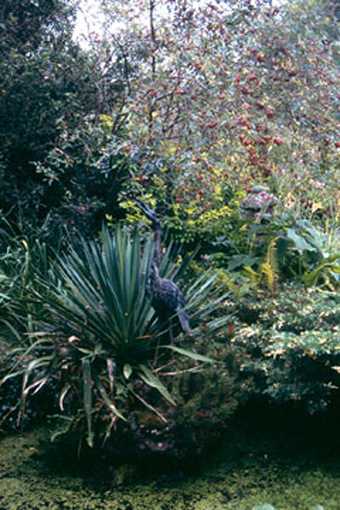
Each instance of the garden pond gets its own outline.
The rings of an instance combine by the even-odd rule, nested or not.
[[[79,462],[58,447],[49,446],[49,431],[42,427],[25,433],[3,435],[0,440],[0,510],[229,510],[273,510],[340,510],[340,471],[339,444],[320,441],[321,431],[326,424],[317,423],[305,430],[302,420],[292,434],[293,424],[280,423],[279,418],[264,429],[259,423],[243,425],[226,435],[217,448],[197,462],[180,467],[158,466],[153,462],[146,460],[140,466],[126,465],[109,467],[98,464],[92,459],[89,463]]]

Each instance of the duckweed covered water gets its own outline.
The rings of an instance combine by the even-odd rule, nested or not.
[[[335,455],[332,460],[328,455],[320,462],[320,452],[307,452],[301,457],[298,453],[293,463],[291,456],[279,455],[283,446],[255,438],[245,442],[233,453],[225,446],[209,459],[203,460],[195,472],[176,471],[160,474],[153,473],[142,477],[140,473],[148,471],[150,466],[136,468],[125,466],[114,469],[107,468],[106,477],[93,463],[93,471],[90,466],[84,473],[76,463],[68,464],[64,457],[52,452],[46,452],[47,431],[40,429],[34,432],[3,437],[0,441],[0,510],[211,510],[252,510],[256,505],[270,503],[278,510],[314,510],[319,505],[325,510],[340,510],[340,464]]]

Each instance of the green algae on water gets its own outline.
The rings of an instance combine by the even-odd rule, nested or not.
[[[189,474],[177,478],[170,475],[160,476],[148,481],[136,478],[136,474],[126,465],[112,473],[112,481],[108,478],[104,481],[96,477],[95,473],[88,472],[86,477],[80,475],[76,467],[59,465],[57,469],[51,469],[44,456],[43,445],[47,438],[47,431],[40,429],[34,432],[3,437],[0,442],[0,510],[211,510],[251,510],[257,505],[268,503],[272,504],[276,510],[310,510],[317,505],[323,506],[325,510],[340,510],[340,461],[329,464],[304,466],[267,458],[261,451],[255,455],[251,453],[236,461],[220,456],[217,462],[208,464],[207,468],[194,476]]]

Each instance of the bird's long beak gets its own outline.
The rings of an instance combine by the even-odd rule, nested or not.
[[[153,222],[157,221],[157,217],[154,211],[140,200],[138,198],[132,197],[131,198],[136,204],[139,208],[145,215],[147,218]]]

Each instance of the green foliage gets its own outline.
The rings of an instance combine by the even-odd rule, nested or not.
[[[182,236],[192,240],[198,230],[208,236],[220,228],[224,217],[230,214],[225,189],[246,189],[256,182],[267,182],[280,198],[285,208],[308,211],[311,215],[326,216],[335,209],[337,200],[334,192],[338,178],[337,96],[338,25],[335,21],[337,9],[328,2],[302,1],[297,0],[277,6],[262,0],[253,5],[246,1],[215,5],[195,3],[186,7],[176,1],[164,1],[163,11],[159,14],[150,3],[116,2],[105,0],[108,23],[120,18],[122,29],[120,33],[118,55],[128,65],[125,79],[127,99],[124,106],[129,113],[129,123],[126,130],[126,150],[132,155],[137,149],[145,156],[143,164],[135,169],[134,180],[157,200],[166,192],[166,200],[171,212],[171,226]],[[149,21],[131,26],[129,14],[133,11],[135,17]],[[154,37],[154,52],[150,52],[150,32]],[[183,70],[174,85],[174,79],[178,69]]]
[[[300,402],[312,413],[322,410],[337,398],[339,387],[340,356],[339,345],[340,303],[338,295],[334,292],[315,289],[306,289],[294,285],[285,285],[278,296],[269,298],[262,294],[257,302],[248,297],[240,300],[236,308],[240,323],[233,340],[234,345],[244,350],[244,369],[247,374],[254,374],[256,391],[281,404],[286,401]]]
[[[116,199],[124,172],[126,177],[126,161],[119,151],[119,142],[113,138],[120,132],[121,122],[114,124],[112,109],[121,92],[120,84],[114,81],[113,68],[104,72],[98,63],[98,56],[82,49],[72,40],[72,25],[74,4],[63,0],[11,2],[6,0],[0,14],[0,30],[3,42],[0,69],[0,175],[2,183],[0,197],[2,213],[13,223],[21,223],[27,234],[45,226],[44,234],[50,243],[59,235],[65,222],[72,229],[81,229],[85,235],[97,233],[107,213],[119,216]],[[112,82],[109,91],[106,84],[109,78]],[[108,121],[104,122],[104,118],[112,120],[110,129]]]
[[[225,277],[226,279],[226,285],[238,295],[251,290],[252,289],[255,293],[260,287],[265,288],[270,291],[273,295],[277,292],[279,277],[279,262],[277,250],[277,239],[273,238],[267,243],[265,256],[262,258],[258,256],[256,257],[249,255],[239,255],[233,258],[232,264],[235,264],[235,258],[237,261],[238,266],[244,266],[241,277],[249,283],[242,283],[239,288],[231,275]],[[255,269],[246,263],[249,261],[257,266]]]
[[[158,372],[161,365],[174,362],[178,358],[185,356],[196,366],[211,360],[195,352],[195,336],[204,331],[205,338],[210,338],[224,327],[229,317],[215,314],[224,297],[215,285],[215,276],[206,273],[188,285],[186,290],[187,306],[191,319],[194,337],[182,347],[175,345],[167,346],[168,338],[164,324],[160,324],[146,294],[145,285],[154,250],[153,241],[149,240],[143,243],[138,234],[130,234],[119,229],[112,236],[107,230],[103,230],[101,243],[79,239],[77,243],[70,244],[68,254],[58,259],[47,275],[42,275],[39,280],[39,287],[32,289],[31,299],[36,305],[33,318],[35,327],[29,338],[28,345],[13,350],[13,365],[3,382],[22,375],[22,404],[48,384],[55,384],[66,430],[79,430],[86,436],[88,445],[92,446],[95,431],[104,438],[109,438],[116,428],[116,422],[128,419],[134,406],[142,406],[166,423],[168,410],[175,402]],[[162,274],[176,279],[181,270],[170,259],[171,246],[164,258],[161,270]]]
[[[60,243],[55,239],[53,251],[45,242],[33,237],[28,237],[3,220],[0,232],[0,340],[13,346],[27,342],[27,337],[34,329],[34,319],[38,314],[38,310],[42,313],[43,306],[32,301],[33,293],[40,288],[40,278],[47,278],[56,255],[60,247]]]
[[[107,132],[105,125],[102,121],[88,115],[81,118],[77,127],[64,121],[61,126],[62,130],[54,146],[42,161],[38,161],[34,167],[42,182],[42,186],[47,193],[42,199],[48,202],[47,207],[51,210],[48,219],[48,230],[50,234],[61,229],[65,222],[69,231],[75,233],[80,231],[84,236],[91,237],[96,235],[107,218],[121,219],[124,214],[118,204],[118,196],[122,188],[123,183],[129,178],[129,170],[130,162],[121,151],[121,142],[111,131]]]
[[[329,226],[321,227],[305,219],[298,219],[298,220],[281,225],[281,229],[277,231],[278,238],[277,242],[278,246],[279,265],[282,273],[290,277],[295,277],[303,282],[307,286],[312,286],[319,285],[334,291],[339,283],[339,275],[340,241],[338,229],[333,226]],[[271,227],[272,231],[280,225],[274,223]]]
[[[304,284],[308,287],[315,286],[331,290],[337,290],[339,283],[339,231],[333,224],[323,226],[304,219],[296,219],[290,214],[278,214],[273,217],[271,221],[265,224],[249,221],[243,224],[242,230],[237,247],[238,254],[223,254],[223,246],[217,244],[217,249],[221,252],[208,257],[208,261],[212,261],[215,266],[228,269],[228,274],[224,278],[228,287],[233,288],[236,293],[242,288],[243,293],[251,290],[255,292],[260,289],[268,289],[274,296],[279,290],[280,284],[286,281],[293,280]]]
[[[187,429],[191,430],[193,426],[202,432],[202,445],[204,445],[203,434],[210,429],[215,429],[215,435],[219,433],[228,425],[228,421],[235,411],[239,403],[235,378],[231,371],[225,366],[216,371],[216,367],[206,368],[199,374],[186,373],[177,377],[177,381],[173,383],[173,394],[177,396],[178,406],[175,418],[176,425],[184,425]]]
[[[330,21],[339,15],[328,1],[296,1],[277,7],[268,2],[231,1],[230,6],[164,1],[166,16],[157,12],[155,3],[105,2],[106,23],[112,18],[120,27],[120,34],[106,34],[84,50],[71,39],[75,4],[61,0],[4,0],[0,15],[1,54],[0,71],[0,203],[6,224],[0,234],[0,340],[17,348],[5,361],[13,364],[4,381],[19,380],[23,383],[18,417],[24,413],[26,400],[47,387],[55,388],[64,430],[76,431],[91,446],[137,424],[138,433],[158,421],[165,435],[173,425],[204,430],[221,428],[248,392],[248,379],[254,379],[255,392],[277,402],[300,401],[311,411],[320,410],[338,395],[340,364],[338,338],[339,233],[336,224],[337,142],[336,135],[336,74],[338,26]],[[135,194],[159,209],[159,216],[172,237],[191,247],[201,247],[189,271],[181,281],[186,264],[173,259],[173,245],[163,254],[162,274],[182,282],[194,336],[177,336],[174,344],[168,346],[169,332],[158,320],[145,293],[145,282],[153,250],[153,241],[118,229],[113,236],[103,230],[100,243],[93,240],[105,219],[113,226],[127,217],[127,223],[137,225],[140,217],[125,197]],[[239,207],[248,189],[256,182],[268,184],[279,199],[272,216],[244,219]],[[136,12],[151,25],[136,23]],[[239,367],[246,386],[240,391]],[[66,222],[70,236],[61,240]],[[63,256],[56,256],[61,243],[66,250]],[[227,302],[223,289],[235,297]],[[233,357],[224,345],[230,341]]]
[[[331,289],[335,289],[340,280],[339,274],[340,272],[340,240],[339,231],[333,228],[328,231],[315,227],[309,222],[305,220],[299,220],[296,225],[296,229],[287,229],[287,238],[292,241],[293,247],[299,254],[300,258],[300,267],[304,266],[303,280],[307,286],[322,284]]]
[[[268,504],[264,504],[262,505],[257,505],[251,510],[275,510],[275,509],[272,505]]]
[[[189,366],[186,360],[182,359],[182,368],[180,364],[171,382],[172,394],[176,396],[177,406],[174,419],[176,426],[182,427],[183,433],[191,434],[195,429],[196,441],[203,450],[207,439],[212,432],[216,437],[229,426],[231,418],[240,404],[246,401],[251,392],[252,386],[251,382],[239,377],[239,360],[234,349],[226,339],[227,336],[223,330],[220,335],[208,344],[205,349],[208,356],[218,362],[218,369],[213,365],[207,365],[198,373],[188,370]],[[203,346],[207,340],[196,340],[196,344]],[[193,444],[193,451],[197,445]],[[205,438],[207,432],[211,433]]]
[[[2,51],[7,52],[14,48],[22,52],[37,48],[48,31],[54,31],[55,36],[59,35],[64,29],[69,29],[69,23],[74,14],[74,1],[68,2],[64,0],[3,0],[0,21],[1,38],[3,42]]]

